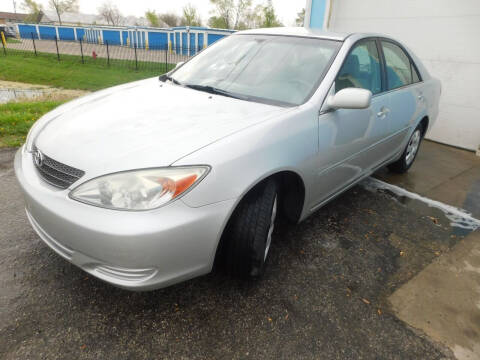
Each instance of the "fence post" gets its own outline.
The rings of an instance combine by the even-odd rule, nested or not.
[[[136,42],[134,42],[134,46],[135,60],[135,69],[138,70],[138,64],[137,55],[137,51]]]
[[[35,56],[37,56],[37,52],[35,42],[35,38],[33,33],[32,31],[31,36],[33,45]]]
[[[168,67],[168,44],[165,50],[165,73],[167,73]]]
[[[3,51],[5,56],[7,55],[5,44],[6,41],[4,40],[5,38],[3,30],[0,34],[1,35],[1,39],[3,47]]]
[[[83,51],[82,40],[81,38],[79,39],[81,54],[81,59],[83,65],[84,63],[84,56]]]
[[[57,56],[58,61],[60,61],[60,57],[59,53],[58,42],[56,35],[55,37],[55,42],[56,46]]]
[[[108,40],[106,40],[105,43],[106,43],[107,57],[107,65],[110,66],[110,63],[109,50]]]

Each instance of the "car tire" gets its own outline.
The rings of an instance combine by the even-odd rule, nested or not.
[[[423,138],[423,128],[422,124],[419,124],[414,131],[411,136],[404,151],[401,156],[398,160],[388,165],[389,170],[396,173],[403,173],[407,172],[414,162],[419,150],[421,142]]]
[[[271,243],[272,234],[278,210],[278,188],[277,183],[273,180],[269,180],[259,185],[246,195],[233,214],[228,226],[224,246],[223,265],[229,274],[241,277],[258,277],[263,274]]]

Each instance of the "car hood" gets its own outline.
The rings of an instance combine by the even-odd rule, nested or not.
[[[120,86],[95,93],[71,102],[58,108],[46,116],[34,140],[37,148],[53,159],[85,171],[88,177],[92,177],[117,171],[142,168],[168,166],[178,159],[222,138],[263,121],[287,109],[280,107],[245,101],[207,93],[162,82],[155,78]]]

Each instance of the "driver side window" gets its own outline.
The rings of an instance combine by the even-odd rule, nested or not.
[[[335,81],[335,88],[336,92],[348,87],[361,88],[369,90],[374,94],[381,93],[381,70],[378,51],[375,40],[366,40],[358,43],[348,55]]]

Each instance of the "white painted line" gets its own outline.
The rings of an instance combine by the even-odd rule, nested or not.
[[[370,177],[360,183],[368,190],[374,191],[379,190],[388,190],[399,196],[404,196],[416,200],[421,201],[428,205],[428,206],[436,208],[444,212],[445,216],[451,221],[450,226],[458,227],[474,231],[480,227],[480,220],[473,217],[471,214],[464,210],[438,201],[427,198],[415,193],[413,193],[397,186],[389,184],[374,178]]]

